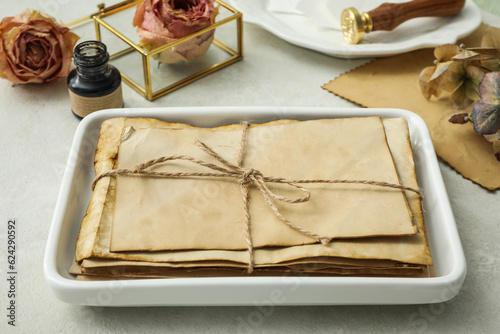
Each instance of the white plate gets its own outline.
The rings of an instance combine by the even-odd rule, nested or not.
[[[454,43],[460,38],[466,36],[477,28],[481,22],[481,12],[472,0],[468,0],[460,13],[454,16],[443,18],[417,18],[403,23],[392,31],[378,31],[366,34],[363,42],[356,45],[350,45],[346,43],[341,31],[318,26],[309,18],[303,15],[281,13],[268,11],[267,6],[271,0],[229,0],[230,4],[243,13],[243,20],[260,26],[279,37],[295,45],[314,50],[332,56],[347,58],[359,58],[388,56],[419,49],[436,46],[448,43]],[[347,2],[346,7],[350,7]]]
[[[94,113],[82,120],[77,129],[69,156],[49,233],[44,261],[44,270],[47,282],[57,297],[65,302],[76,304],[106,306],[202,305],[254,305],[258,304],[303,305],[348,304],[414,304],[442,302],[451,299],[459,292],[466,274],[465,258],[428,130],[423,120],[415,114],[400,109],[355,109],[263,107],[209,107],[201,108],[125,109],[107,110]],[[184,122],[199,126],[213,126],[243,121],[262,122],[285,118],[299,120],[363,116],[404,117],[409,124],[411,140],[415,158],[417,178],[425,196],[423,203],[424,215],[436,276],[431,278],[351,277],[289,277],[190,278],[86,282],[77,280],[67,272],[74,256],[75,244],[81,220],[84,215],[91,196],[90,186],[94,176],[93,160],[101,123],[105,119],[118,116],[133,117],[153,117],[169,121]]]

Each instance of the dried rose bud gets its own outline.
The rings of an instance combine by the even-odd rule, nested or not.
[[[68,28],[61,25],[52,17],[44,13],[32,9],[28,9],[13,17],[5,17],[0,24],[0,77],[7,79],[13,83],[46,83],[58,78],[67,76],[72,62],[73,49],[79,37]]]
[[[149,51],[201,30],[213,24],[218,11],[214,5],[214,0],[146,0],[137,6],[135,16],[133,21],[133,25],[138,27],[137,34],[141,38],[141,42]],[[188,61],[189,59],[203,55],[208,49],[214,37],[214,31],[211,30],[176,46],[162,52],[155,58],[161,62],[166,63],[173,63],[181,61]]]

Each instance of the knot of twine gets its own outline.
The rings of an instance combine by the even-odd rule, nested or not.
[[[196,144],[206,153],[216,159],[221,165],[215,164],[184,155],[176,155],[161,157],[139,165],[134,169],[113,169],[102,173],[95,177],[92,184],[92,191],[101,178],[113,176],[142,176],[166,178],[200,177],[233,178],[238,181],[242,195],[243,203],[245,235],[249,257],[247,270],[250,274],[254,268],[253,244],[251,236],[251,228],[249,210],[249,188],[252,184],[260,191],[266,203],[276,216],[281,221],[292,229],[325,245],[331,242],[332,238],[315,233],[292,223],[281,214],[273,200],[276,200],[293,204],[307,202],[311,196],[310,191],[300,185],[304,183],[329,183],[362,184],[416,192],[422,201],[423,197],[421,190],[397,184],[377,181],[336,179],[288,180],[283,178],[264,176],[259,170],[241,167],[246,145],[246,136],[249,126],[248,122],[244,124],[237,164],[233,164],[225,159],[204,143],[197,140]],[[210,169],[215,172],[156,172],[147,169],[153,166],[175,160],[189,161]],[[291,186],[303,192],[302,196],[292,198],[278,195],[269,189],[267,183],[279,183]]]

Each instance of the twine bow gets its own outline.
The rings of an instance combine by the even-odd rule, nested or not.
[[[299,184],[306,183],[340,183],[363,184],[412,191],[418,194],[421,200],[423,197],[422,192],[418,189],[390,183],[377,181],[332,179],[328,180],[317,179],[309,180],[289,180],[282,178],[265,176],[258,170],[251,168],[245,168],[241,167],[246,145],[246,135],[249,127],[249,123],[244,123],[240,148],[236,165],[229,162],[203,142],[196,141],[197,145],[206,153],[217,160],[221,165],[215,164],[184,155],[176,155],[161,157],[139,165],[134,169],[113,169],[102,173],[95,178],[92,184],[92,190],[99,180],[105,177],[121,175],[126,176],[142,176],[166,178],[199,177],[234,178],[239,184],[242,195],[243,202],[245,235],[249,257],[247,270],[250,274],[254,268],[254,260],[249,209],[249,188],[251,184],[260,191],[266,203],[280,221],[303,235],[314,239],[326,245],[331,241],[330,237],[320,235],[296,225],[291,222],[282,215],[273,200],[291,203],[300,203],[307,202],[311,195],[310,191]],[[215,172],[156,172],[148,169],[154,166],[176,160],[188,161],[210,169]],[[269,189],[267,183],[277,183],[286,184],[303,192],[303,196],[292,198],[278,195]]]

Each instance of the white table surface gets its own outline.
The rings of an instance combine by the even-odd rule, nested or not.
[[[384,306],[259,307],[259,301],[249,307],[190,307],[118,308],[75,306],[60,302],[50,291],[45,281],[42,266],[47,236],[72,139],[79,120],[72,115],[65,80],[46,85],[11,85],[7,80],[0,80],[0,156],[1,160],[0,205],[0,333],[283,333],[369,333],[415,332],[497,333],[500,323],[500,281],[497,277],[500,259],[500,193],[487,191],[464,178],[441,161],[440,166],[459,230],[468,265],[468,273],[462,289],[457,297],[446,303],[427,305]],[[357,107],[324,90],[320,87],[344,72],[362,65],[367,60],[346,60],[333,58],[288,44],[262,29],[246,23],[244,29],[245,59],[151,103],[124,84],[124,94],[126,107],[215,106],[248,106]],[[63,14],[76,18],[95,10],[97,1],[53,0],[17,0],[2,3],[1,17],[14,15],[28,7],[44,10],[60,18]],[[16,327],[8,326],[7,225],[9,218],[17,221],[17,250]],[[500,18],[483,11],[483,22],[500,27]]]

